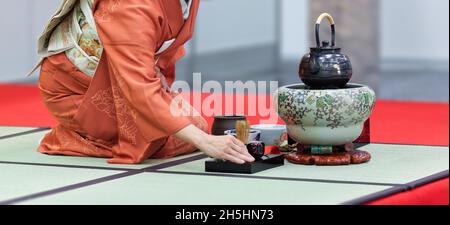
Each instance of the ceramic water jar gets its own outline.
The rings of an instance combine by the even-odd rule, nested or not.
[[[288,134],[296,141],[302,144],[309,145],[342,145],[354,141],[361,135],[364,123],[369,117],[373,109],[376,97],[374,91],[367,86],[349,83],[344,88],[336,89],[313,89],[303,84],[296,84],[280,87],[274,94],[275,105],[280,118],[286,123]]]

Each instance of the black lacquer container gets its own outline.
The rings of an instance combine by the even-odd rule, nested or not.
[[[224,135],[224,132],[228,130],[236,129],[236,122],[242,120],[246,120],[246,116],[242,115],[223,115],[219,116],[214,116],[214,121],[212,125],[211,134],[216,135]]]

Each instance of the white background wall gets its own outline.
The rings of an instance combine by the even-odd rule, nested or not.
[[[196,32],[197,42],[196,49],[198,53],[206,53],[254,45],[272,44],[276,41],[275,25],[276,21],[275,4],[277,0],[205,0],[201,2]]]
[[[308,14],[309,8],[308,0],[282,0],[282,43],[281,47],[282,55],[283,59],[288,60],[300,60],[303,55],[308,51],[309,46],[308,35],[309,29],[313,29],[313,24],[308,24]]]
[[[381,7],[381,55],[382,59],[421,60],[428,60],[449,61],[449,0],[382,0]]]
[[[382,60],[416,60],[439,61],[449,61],[449,0],[381,0],[380,15],[380,32],[381,56]],[[283,0],[283,23],[282,54],[285,60],[297,60],[304,53],[308,51],[308,42],[307,37],[309,29],[313,29],[312,24],[307,24],[308,20],[308,0]]]
[[[36,54],[36,40],[38,36],[42,31],[44,25],[54,11],[57,7],[60,1],[56,0],[16,0],[12,1],[2,1],[2,5],[0,9],[0,27],[2,28],[0,36],[0,81],[13,81],[26,79],[25,75],[30,70],[37,59]]]
[[[199,20],[198,28],[198,53],[204,53],[267,43],[272,43],[276,37],[275,28],[275,12],[270,10],[274,8],[275,1],[282,1],[282,58],[288,60],[298,60],[308,50],[307,39],[308,29],[312,29],[312,25],[307,24],[308,0],[206,0],[202,2],[199,16],[206,19]],[[449,0],[381,0],[382,4],[380,13],[381,25],[380,35],[381,43],[381,59],[444,61],[449,61]],[[60,2],[59,0],[15,0],[13,1],[3,1],[0,10],[0,25],[2,29],[0,37],[0,82],[19,80],[23,80],[24,76],[33,65],[36,60],[36,38],[42,30],[43,26]]]

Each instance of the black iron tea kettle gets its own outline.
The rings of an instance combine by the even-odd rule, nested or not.
[[[302,81],[307,85],[313,88],[323,89],[328,88],[343,88],[348,83],[352,76],[352,66],[349,57],[341,53],[341,49],[335,46],[335,25],[333,17],[327,13],[323,13],[317,20],[315,27],[316,47],[310,48],[310,52],[303,57],[300,64],[299,75]],[[331,25],[331,36],[332,34],[331,46],[329,41],[325,41],[321,42],[319,34],[321,21],[325,18],[327,18]]]

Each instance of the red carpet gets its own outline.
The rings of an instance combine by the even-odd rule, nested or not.
[[[372,115],[371,130],[373,142],[410,144],[433,145],[438,145],[449,146],[449,105],[444,103],[431,103],[409,102],[379,100]],[[36,86],[18,85],[0,85],[0,125],[23,126],[53,126],[56,122],[41,102],[38,90]],[[259,122],[258,116],[249,117],[250,122],[254,123]],[[207,118],[209,123],[212,124],[212,118]],[[249,101],[246,97],[244,101]],[[203,94],[203,98],[207,96]]]
[[[53,126],[56,122],[41,101],[38,88],[34,85],[0,85],[0,125],[21,126],[34,126],[38,127]]]
[[[438,145],[449,146],[449,105],[441,103],[427,103],[411,102],[389,101],[379,101],[375,108],[372,118],[371,126],[373,142],[400,143],[411,144],[434,145]]]
[[[371,134],[373,142],[407,144],[449,146],[449,105],[444,103],[408,102],[379,100],[376,105],[374,112],[371,119]],[[0,125],[19,126],[53,126],[56,122],[41,102],[38,90],[36,86],[0,84]],[[373,202],[373,204],[449,204],[449,178],[403,193]],[[250,122],[255,123],[259,121],[259,117],[249,117]],[[207,118],[209,123],[212,124],[212,118]],[[248,102],[247,97],[244,102]]]

